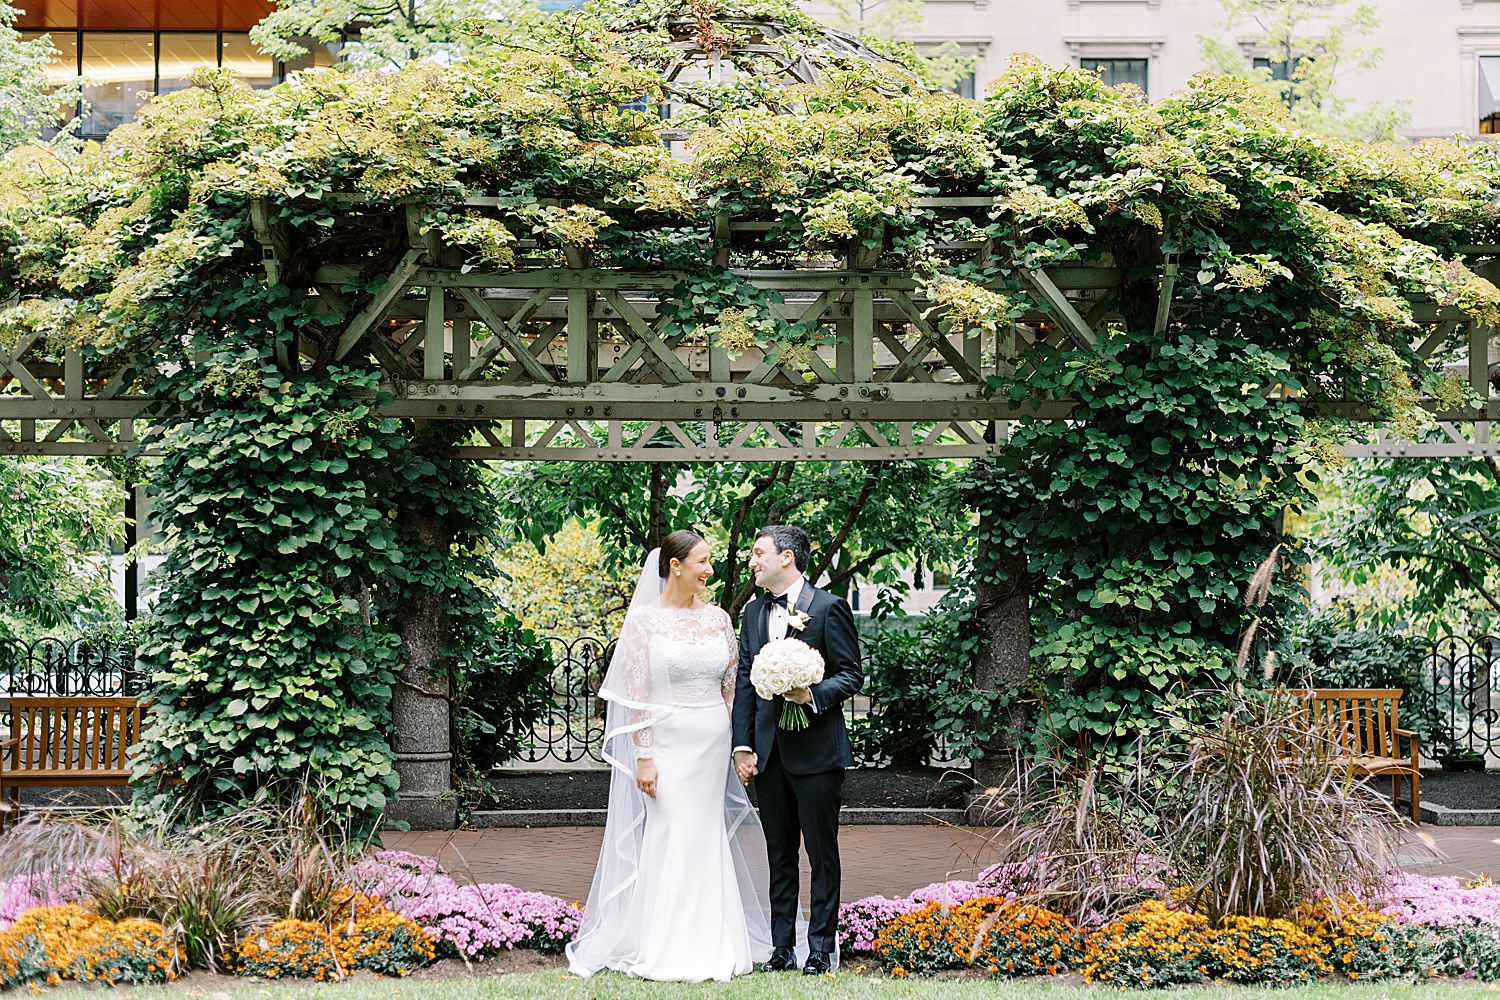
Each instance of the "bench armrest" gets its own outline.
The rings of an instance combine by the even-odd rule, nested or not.
[[[1415,768],[1419,758],[1419,735],[1413,731],[1402,729],[1393,729],[1393,734],[1396,738],[1396,748],[1399,753],[1400,738],[1406,738],[1410,744],[1410,757]]]

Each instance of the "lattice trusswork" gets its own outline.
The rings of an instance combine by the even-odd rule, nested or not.
[[[911,273],[851,270],[742,271],[744,279],[783,296],[776,309],[785,320],[823,327],[818,349],[752,348],[734,355],[657,308],[688,275],[575,267],[486,272],[428,265],[434,254],[414,248],[398,262],[380,293],[350,317],[342,291],[356,276],[346,268],[324,267],[316,275],[319,302],[342,326],[336,357],[374,356],[384,372],[391,416],[471,422],[475,431],[460,452],[470,458],[604,461],[953,458],[984,455],[1006,439],[1004,422],[1025,415],[1062,420],[1073,409],[1067,399],[1020,407],[983,397],[987,377],[1022,365],[1037,344],[1087,352],[1112,313],[1114,294],[1125,276],[1115,267],[1074,265],[1023,273],[1038,307],[1010,328],[968,337],[947,332]],[[0,454],[126,454],[139,438],[136,422],[148,404],[142,373],[128,369],[88,370],[79,352],[69,352],[61,365],[47,361],[33,336],[0,357]],[[1500,407],[1493,400],[1482,410],[1443,414],[1446,440],[1350,445],[1350,455],[1493,455],[1486,425]],[[1471,383],[1489,400],[1488,331],[1450,307],[1415,302],[1418,353],[1427,356],[1454,337],[1468,338]],[[1159,323],[1170,317],[1171,265],[1164,269]],[[1345,405],[1329,400],[1322,408],[1341,413]]]
[[[489,460],[594,461],[780,461],[857,460],[893,457],[916,459],[944,457],[977,457],[994,452],[997,443],[985,440],[988,433],[1004,443],[1006,423],[997,423],[998,436],[985,425],[966,420],[883,423],[869,421],[716,423],[709,421],[654,421],[644,422],[575,420],[529,421],[518,419],[499,424],[481,423],[476,426],[483,443],[459,448],[460,457]]]

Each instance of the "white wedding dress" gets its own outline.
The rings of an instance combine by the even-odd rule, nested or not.
[[[737,642],[727,614],[716,605],[674,610],[654,600],[631,608],[600,694],[608,703],[604,754],[614,769],[604,843],[579,934],[567,950],[570,970],[584,977],[606,967],[648,980],[723,981],[748,972],[771,952],[764,836],[745,792],[733,775],[730,714],[725,699],[733,695]],[[655,798],[645,797],[635,785],[636,758],[653,757],[659,774]]]

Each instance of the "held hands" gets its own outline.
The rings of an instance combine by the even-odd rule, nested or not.
[[[741,750],[734,753],[734,762],[737,775],[742,784],[747,786],[750,779],[758,773],[758,756],[754,752]]]
[[[636,770],[636,777],[637,785],[642,793],[654,799],[656,795],[658,775],[658,771],[653,759],[648,758],[637,759]]]

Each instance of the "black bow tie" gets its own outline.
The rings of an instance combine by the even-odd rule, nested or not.
[[[788,597],[785,593],[778,596],[774,596],[769,599],[769,605],[778,605],[784,609],[789,607]]]

